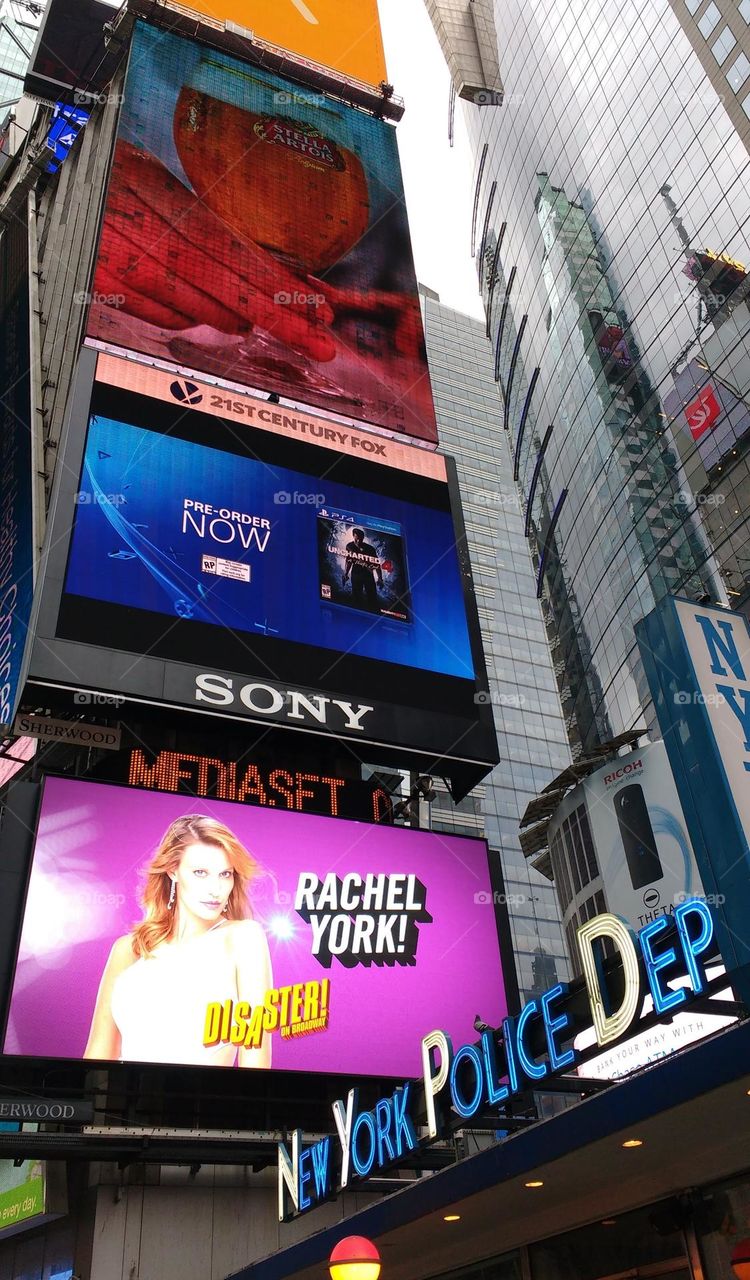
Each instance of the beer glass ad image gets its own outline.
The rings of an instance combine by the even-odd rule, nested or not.
[[[305,447],[273,441],[274,454],[248,456],[257,433],[246,432],[247,453],[234,434],[210,419],[209,438],[222,448],[196,442],[197,414],[180,428],[194,438],[180,439],[96,413],[90,420],[65,586],[67,597],[78,601],[82,625],[91,636],[91,600],[119,607],[124,625],[133,622],[133,610],[160,617],[161,644],[169,644],[172,631],[163,618],[224,632],[222,644],[237,636],[238,660],[248,661],[246,636],[301,644],[471,680],[474,672],[454,528],[443,485],[436,485],[443,509],[357,488],[334,478],[339,470],[328,464],[325,479],[271,461],[271,457]],[[414,585],[409,591],[406,546]],[[206,656],[217,653],[215,636]]]
[[[9,1055],[292,1070],[406,1077],[419,1072],[420,1038],[439,1025],[459,1043],[474,1039],[475,1011],[497,1026],[507,1011],[486,841],[139,790],[136,803],[130,788],[58,778],[45,779],[3,1052]]]
[[[362,421],[394,434],[436,444],[437,436],[395,131],[385,122],[220,53],[139,23],[134,35],[96,269],[88,331],[93,338],[245,386],[267,390]]]
[[[321,598],[368,613],[408,622],[410,618],[406,559],[402,527],[396,523],[350,513],[329,511],[325,508],[318,513],[318,541]]]

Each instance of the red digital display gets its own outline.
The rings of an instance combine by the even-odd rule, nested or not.
[[[392,820],[392,806],[389,794],[382,786],[333,774],[329,771],[315,772],[296,768],[270,767],[262,762],[225,760],[211,756],[167,750],[150,759],[143,750],[135,749],[129,754],[128,785],[173,793],[185,792],[200,797],[214,796],[218,800],[246,803],[295,812],[307,812],[379,822]]]

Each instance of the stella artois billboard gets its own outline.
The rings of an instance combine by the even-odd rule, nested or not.
[[[93,287],[88,332],[91,338],[243,387],[268,391],[366,424],[390,435],[434,445],[437,435],[395,132],[388,123],[217,51],[139,22],[135,29]]]

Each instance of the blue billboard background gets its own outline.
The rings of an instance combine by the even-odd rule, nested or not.
[[[448,513],[169,436],[97,415],[91,418],[65,588],[71,594],[259,636],[263,635],[467,679],[475,678],[452,518]],[[400,528],[404,556],[383,561],[384,591],[390,574],[408,572],[411,607],[409,623],[357,609],[342,609],[321,599],[318,526],[322,512],[332,509]]]
[[[11,725],[15,712],[33,596],[33,566],[30,329],[28,229],[23,217],[13,220],[0,239],[0,458],[0,725]]]

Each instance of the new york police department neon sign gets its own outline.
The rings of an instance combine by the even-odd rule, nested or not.
[[[469,1121],[482,1110],[505,1104],[514,1094],[539,1086],[546,1078],[575,1067],[581,1053],[564,1044],[572,1038],[571,1017],[564,1007],[569,985],[559,983],[540,997],[528,1001],[518,1016],[505,1018],[500,1035],[488,1029],[479,1042],[454,1049],[448,1034],[436,1029],[421,1040],[422,1076],[420,1084],[410,1080],[379,1101],[372,1110],[359,1111],[357,1089],[332,1105],[338,1145],[331,1136],[305,1147],[301,1130],[293,1132],[290,1152],[285,1143],[278,1143],[278,1189],[280,1221],[310,1210],[355,1181],[362,1181],[450,1131],[457,1119]],[[600,1047],[625,1037],[640,1011],[645,993],[650,992],[656,1014],[672,1018],[682,1005],[705,992],[706,976],[701,957],[709,958],[715,948],[714,922],[709,906],[699,898],[676,905],[672,917],[662,916],[644,926],[635,937],[619,918],[607,913],[594,918],[576,930],[595,1036]],[[610,938],[621,955],[625,990],[618,1007],[613,1007],[595,942]],[[529,1047],[529,1026],[535,1022],[542,1025],[545,1051],[541,1058],[534,1057]],[[688,986],[669,987],[669,979],[687,976]],[[426,1131],[418,1134],[414,1116],[426,1117]]]

